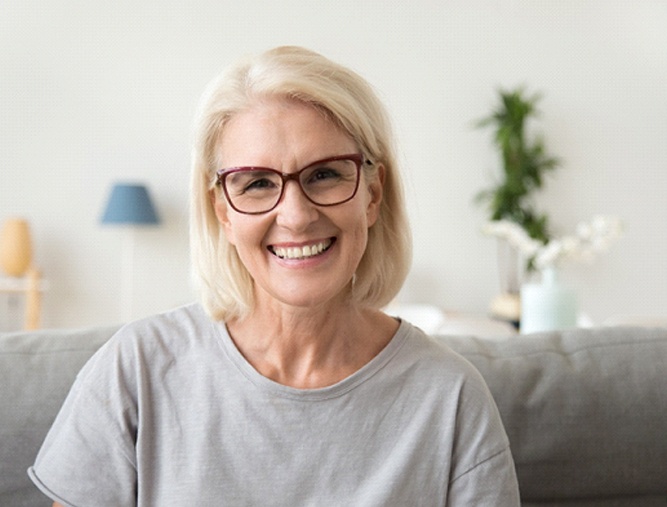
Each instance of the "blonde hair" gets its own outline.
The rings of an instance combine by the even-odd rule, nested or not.
[[[237,254],[235,247],[228,242],[214,211],[209,192],[215,188],[215,172],[218,168],[219,143],[225,127],[231,118],[264,98],[275,97],[301,101],[322,111],[356,142],[363,154],[375,163],[370,171],[376,170],[380,163],[386,168],[379,218],[369,230],[368,245],[357,269],[352,294],[353,301],[362,306],[380,309],[393,299],[404,282],[411,260],[411,241],[401,182],[394,150],[392,129],[384,107],[368,83],[356,73],[312,51],[297,47],[279,47],[243,61],[228,69],[210,84],[203,98],[196,120],[191,179],[191,221],[190,234],[192,262],[202,304],[213,319],[224,320],[242,317],[252,310],[254,303],[253,280]]]

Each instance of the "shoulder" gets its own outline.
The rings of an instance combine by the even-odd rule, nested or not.
[[[181,335],[198,334],[206,330],[210,330],[213,322],[208,316],[199,304],[193,304],[184,306],[162,313],[150,316],[127,324],[120,329],[117,335],[121,337],[132,336],[142,336]]]
[[[206,314],[199,304],[192,304],[129,323],[120,328],[114,336],[108,342],[109,348],[124,349],[129,349],[157,347],[172,347],[187,346],[194,341],[203,340],[214,332],[216,325]]]
[[[482,376],[471,363],[446,345],[427,335],[417,328],[410,326],[408,338],[405,343],[406,353],[413,355],[419,382],[424,387],[420,395],[422,399],[439,408],[448,416],[454,430],[453,451],[457,457],[455,477],[475,468],[497,454],[505,453],[509,456],[509,443],[493,397]]]
[[[126,377],[136,376],[140,371],[149,368],[155,370],[173,362],[177,358],[186,358],[192,354],[206,355],[205,349],[216,346],[220,324],[213,322],[198,304],[192,304],[126,324],[122,327],[96,352],[79,374],[79,377],[92,377],[104,375],[124,373]]]
[[[444,344],[425,334],[422,330],[404,322],[401,327],[406,333],[399,356],[396,361],[399,378],[412,386],[412,390],[420,399],[439,407],[448,412],[453,408],[459,421],[470,421],[475,420],[500,427],[497,410],[493,397],[481,374],[469,361]]]
[[[420,371],[425,375],[432,376],[434,380],[445,382],[453,382],[464,381],[485,387],[485,383],[477,370],[469,361],[445,344],[428,335],[418,327],[404,321],[398,331],[404,333],[402,352],[403,360],[412,363],[418,363]]]

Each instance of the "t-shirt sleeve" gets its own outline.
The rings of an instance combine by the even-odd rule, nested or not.
[[[34,465],[28,472],[32,480],[41,491],[53,500],[65,505],[90,505],[90,499],[94,497],[96,506],[128,506],[136,504],[136,464],[135,449],[137,414],[137,399],[133,386],[132,369],[125,366],[117,343],[112,341],[103,347],[87,364],[79,374],[40,450]]]
[[[506,448],[454,479],[450,486],[447,505],[452,507],[473,505],[482,507],[487,506],[502,507],[519,506],[520,502],[514,465],[509,449]]]
[[[464,384],[457,417],[456,439],[453,450],[453,467],[451,473],[447,503],[450,507],[474,505],[508,507],[521,505],[515,468],[506,434],[498,411],[492,396],[480,374],[475,369]]]

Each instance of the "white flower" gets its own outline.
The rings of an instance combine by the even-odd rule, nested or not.
[[[507,220],[491,221],[484,226],[483,232],[488,235],[505,239],[509,244],[515,248],[527,259],[532,260],[535,267],[541,270],[567,259],[572,259],[591,262],[597,254],[607,251],[613,242],[617,240],[622,234],[622,224],[616,217],[596,216],[589,222],[583,222],[577,225],[575,234],[553,239],[546,244],[531,238],[519,224]]]

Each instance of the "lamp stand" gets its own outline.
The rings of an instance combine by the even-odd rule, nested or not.
[[[130,226],[124,231],[122,261],[121,299],[121,314],[122,322],[126,323],[130,321],[132,317],[133,283],[134,273],[135,229],[136,228]]]

